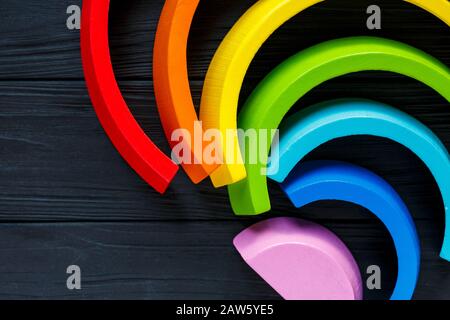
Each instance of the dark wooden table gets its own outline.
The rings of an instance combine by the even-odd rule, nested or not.
[[[367,266],[375,264],[382,268],[382,290],[365,292],[366,299],[385,299],[390,296],[396,277],[396,256],[389,234],[380,222],[362,208],[346,204],[329,202],[312,205],[300,210],[293,208],[275,183],[270,186],[273,204],[272,212],[259,218],[235,218],[229,206],[226,189],[214,190],[208,180],[195,187],[181,171],[165,196],[160,196],[144,183],[118,155],[99,124],[92,107],[84,83],[79,50],[79,31],[66,28],[66,9],[71,4],[81,5],[81,0],[0,0],[0,298],[70,298],[279,299],[278,295],[245,264],[232,246],[232,238],[244,228],[262,219],[277,215],[298,216],[316,221],[330,228],[342,238],[354,253],[365,279]],[[366,29],[366,8],[375,1],[325,1],[293,19],[271,37],[252,64],[244,85],[241,103],[262,77],[284,59],[304,48],[329,39],[357,35],[384,36],[405,42],[427,51],[450,66],[450,34],[447,26],[431,15],[400,0],[376,1],[383,11],[383,30],[371,31]],[[314,152],[309,158],[346,160],[367,167],[387,179],[405,200],[416,222],[422,245],[422,271],[415,299],[450,298],[450,264],[438,258],[444,227],[443,205],[437,186],[425,166],[407,150],[391,142],[376,138],[361,137],[333,141]],[[154,34],[163,0],[113,0],[111,11],[111,47],[115,71],[126,99],[141,124],[161,148],[168,150],[158,118],[152,88],[152,50]],[[320,86],[298,102],[298,109],[323,100],[345,97],[369,98],[393,105],[411,114],[430,126],[446,145],[450,146],[450,109],[447,102],[431,89],[411,79],[387,73],[367,72],[339,78]],[[204,0],[195,19],[189,45],[189,68],[195,100],[198,104],[203,79],[210,60],[219,42],[236,20],[255,0]],[[66,287],[66,267],[73,264],[80,265],[82,272],[82,290],[69,291]]]

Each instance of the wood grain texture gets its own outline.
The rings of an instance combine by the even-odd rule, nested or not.
[[[0,8],[0,298],[175,298],[273,299],[278,297],[240,260],[230,241],[240,230],[261,219],[276,215],[301,216],[321,223],[335,231],[352,249],[362,270],[372,264],[381,265],[383,273],[383,290],[364,293],[368,299],[388,298],[392,289],[396,271],[395,253],[387,231],[371,214],[356,206],[330,202],[311,205],[300,210],[293,208],[275,184],[270,184],[273,211],[257,219],[233,217],[225,189],[214,190],[208,180],[195,187],[181,171],[166,195],[162,197],[145,184],[125,163],[112,146],[98,122],[89,100],[83,79],[79,50],[79,31],[68,31],[65,25],[67,5],[82,3],[78,0],[17,1],[1,0]],[[450,65],[450,34],[448,28],[435,18],[411,5],[397,1],[377,1],[383,9],[383,30],[374,32],[365,29],[365,9],[372,1],[331,0],[314,7],[286,24],[269,39],[251,65],[241,96],[241,103],[267,72],[290,55],[313,44],[344,36],[363,35],[383,36],[406,42],[425,50]],[[443,205],[436,185],[424,165],[408,151],[391,142],[376,138],[358,137],[331,142],[316,150],[308,159],[330,159],[350,161],[368,168],[381,175],[393,185],[408,205],[416,221],[423,247],[422,271],[416,299],[450,298],[450,264],[439,259],[438,254],[443,234]],[[162,149],[168,151],[157,113],[152,89],[151,56],[153,37],[163,0],[113,1],[111,11],[111,48],[114,66],[124,96],[144,129]],[[379,72],[368,72],[343,77],[324,83],[298,102],[296,110],[324,100],[346,97],[370,98],[398,107],[430,126],[446,145],[450,146],[450,105],[429,88],[405,77]],[[254,1],[207,0],[202,4],[195,18],[189,46],[189,68],[194,99],[198,106],[203,78],[211,58],[220,41],[235,21]],[[74,262],[83,269],[83,291],[70,293],[65,286],[65,268]]]
[[[0,275],[1,297],[65,297],[90,298],[94,296],[104,298],[197,298],[208,299],[212,298],[231,299],[238,297],[249,299],[274,299],[278,296],[260,280],[241,260],[238,253],[229,245],[233,237],[243,226],[236,222],[219,222],[171,224],[157,222],[136,224],[116,223],[93,224],[89,223],[57,225],[53,224],[8,224],[0,226],[2,233],[9,241],[0,244],[0,254],[7,261],[0,266]],[[78,292],[70,292],[65,289],[65,280],[64,269],[71,264],[83,265],[83,289]],[[381,246],[377,241],[371,241],[374,247]],[[359,237],[366,237],[360,230]]]

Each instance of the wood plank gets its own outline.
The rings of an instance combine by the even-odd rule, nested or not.
[[[0,115],[2,123],[0,130],[0,202],[0,221],[61,221],[148,220],[235,219],[228,204],[226,189],[214,190],[208,180],[195,187],[181,171],[167,194],[163,197],[153,191],[131,170],[114,149],[101,127],[90,104],[83,82],[69,81],[49,81],[35,82],[9,81],[0,83]],[[313,153],[309,159],[335,159],[348,161],[365,166],[389,180],[403,197],[416,217],[435,219],[443,210],[438,190],[431,176],[420,162],[406,150],[393,143],[379,139],[361,137],[341,140],[327,144]],[[298,109],[320,101],[346,96],[351,89],[352,96],[374,97],[383,96],[382,101],[402,108],[426,123],[440,136],[446,145],[450,145],[450,112],[442,98],[438,97],[429,89],[413,81],[399,77],[383,78],[383,84],[374,85],[380,79],[371,74],[362,74],[332,81],[315,90],[298,104]],[[155,106],[150,81],[126,81],[121,83],[125,96],[142,125],[160,147],[167,151],[167,145],[160,126]],[[275,212],[296,213],[274,183],[271,190]],[[197,81],[194,91],[197,100],[201,86]],[[408,98],[398,92],[407,92],[411,94]],[[349,216],[342,212],[344,218]]]
[[[279,297],[245,265],[231,245],[232,238],[245,227],[261,219],[277,215],[298,216],[319,222],[332,229],[348,244],[363,270],[370,264],[382,266],[383,291],[366,292],[366,298],[388,298],[395,280],[396,258],[387,231],[369,212],[355,206],[331,202],[315,204],[299,210],[294,209],[274,183],[270,187],[274,206],[272,212],[256,218],[235,218],[229,206],[225,189],[214,190],[207,181],[198,186],[193,186],[181,172],[165,197],[161,197],[141,181],[114,150],[95,117],[84,85],[79,52],[79,31],[68,31],[65,25],[67,5],[81,4],[81,0],[14,1],[2,0],[0,16],[0,205],[0,298],[70,298],[273,299]],[[376,3],[383,7],[383,30],[369,33],[365,28],[364,11],[373,0],[328,0],[295,18],[275,33],[258,54],[249,71],[241,97],[241,102],[268,71],[293,53],[325,40],[352,35],[378,35],[400,40],[421,48],[450,65],[450,34],[447,26],[418,8],[397,0],[381,0]],[[416,221],[423,249],[421,278],[415,298],[450,299],[449,264],[437,257],[443,235],[443,207],[437,187],[426,168],[404,148],[380,139],[363,137],[335,141],[314,152],[308,159],[332,159],[348,161],[365,166],[387,179],[404,199]],[[163,0],[111,1],[111,50],[115,70],[125,96],[138,120],[159,146],[168,151],[156,111],[151,82],[151,55],[154,32]],[[313,91],[298,103],[297,109],[325,100],[351,96],[375,99],[399,107],[429,125],[448,147],[450,143],[450,111],[446,102],[431,90],[409,79],[384,73],[363,73],[331,81]],[[234,22],[254,1],[207,0],[203,2],[194,21],[189,47],[189,69],[195,101],[198,106],[202,82],[210,60],[220,41]],[[83,274],[83,290],[74,293],[65,289],[66,267],[71,264],[81,265]]]
[[[233,237],[251,223],[233,222],[185,222],[124,223],[0,224],[0,255],[2,259],[0,266],[0,298],[11,299],[47,298],[58,299],[223,299],[278,299],[277,294],[260,279],[242,260],[231,244]],[[390,296],[395,281],[396,259],[388,236],[385,231],[365,223],[340,223],[335,221],[324,224],[346,241],[357,260],[363,275],[363,279],[367,279],[366,268],[373,264],[380,266],[382,273],[382,290],[365,291],[365,299],[385,299]],[[427,222],[420,221],[418,225],[422,233],[423,267],[415,299],[449,299],[450,271],[448,263],[438,258],[435,233]],[[82,290],[69,292],[66,287],[66,267],[75,264],[81,268]]]
[[[260,279],[242,260],[231,244],[233,237],[247,225],[234,220],[234,222],[140,223],[0,224],[2,239],[0,243],[0,255],[2,259],[0,266],[0,298],[61,298],[104,299],[108,298],[171,299],[278,299],[277,294]],[[389,297],[395,279],[396,265],[389,241],[383,231],[363,223],[350,227],[337,223],[327,224],[346,241],[348,241],[363,271],[371,264],[378,264],[382,269],[382,291],[366,291],[366,299]],[[447,288],[449,284],[445,279],[450,269],[439,259],[426,241],[424,261],[428,267],[424,269],[423,277],[441,281],[421,281],[420,297],[425,298],[429,296],[450,297]],[[70,292],[66,287],[66,267],[75,264],[81,268],[82,290]]]
[[[327,0],[293,19],[276,32],[261,50],[248,73],[250,78],[260,78],[280,62],[291,55],[311,45],[335,38],[357,35],[369,35],[386,37],[403,41],[423,49],[450,65],[450,58],[447,53],[450,48],[450,30],[436,18],[412,5],[398,0],[381,0],[376,3],[383,7],[383,29],[379,31],[370,31],[365,27],[366,8],[374,2],[370,0]],[[83,78],[79,50],[79,32],[66,29],[66,8],[73,4],[81,5],[81,0],[49,0],[45,2],[29,1],[2,0],[0,26],[0,79],[79,79]],[[111,7],[111,50],[117,77],[132,79],[151,79],[151,61],[154,35],[163,0],[141,0],[127,1],[113,0]],[[221,40],[236,20],[253,4],[254,0],[231,1],[223,0],[209,0],[203,2],[193,23],[189,51],[190,75],[192,79],[203,79],[210,61]]]

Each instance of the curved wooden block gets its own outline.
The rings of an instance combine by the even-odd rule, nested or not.
[[[357,204],[369,210],[381,220],[391,235],[396,249],[398,260],[398,272],[396,284],[391,299],[395,300],[408,300],[412,298],[417,282],[420,270],[420,244],[414,223],[406,206],[393,188],[382,179],[366,169],[342,162],[328,161],[316,161],[305,163],[292,173],[286,181],[282,184],[282,188],[297,208],[302,207],[310,203],[323,200],[338,200]]]
[[[81,53],[85,78],[91,100],[101,124],[116,148],[132,168],[150,185],[161,193],[165,191],[178,170],[178,166],[162,153],[144,132],[131,113],[121,93],[115,78],[110,56],[108,36],[108,26],[109,0],[83,0],[81,38]]]
[[[278,148],[280,154],[274,158],[269,168],[270,178],[282,182],[300,161],[313,150],[323,144],[334,139],[354,135],[369,135],[383,137],[395,141],[409,149],[423,161],[433,175],[440,189],[444,201],[446,226],[441,253],[442,258],[450,261],[450,230],[447,224],[449,220],[450,188],[450,181],[448,177],[450,170],[450,157],[445,147],[436,135],[427,127],[407,114],[389,106],[379,103],[363,100],[340,100],[327,102],[305,109],[286,120],[285,124],[281,129],[281,136]],[[257,211],[265,211],[271,205],[267,185],[267,177],[256,171],[248,171],[252,173],[247,181],[229,187],[231,200],[233,208],[237,213],[247,214]]]
[[[216,187],[227,185],[240,181],[246,177],[246,173],[241,154],[237,134],[232,135],[232,141],[227,141],[226,131],[230,130],[235,132],[237,128],[237,112],[239,95],[245,75],[249,66],[259,49],[275,30],[292,17],[323,0],[259,0],[247,11],[232,28],[222,42],[217,51],[208,70],[204,86],[201,104],[200,117],[204,124],[205,129],[218,128],[222,133],[221,145],[223,154],[229,154],[236,155],[237,160],[224,158],[224,163],[211,176],[213,182]],[[413,4],[419,6],[440,18],[448,25],[450,25],[450,5],[447,0],[407,0]]]
[[[368,70],[382,70],[402,74],[418,80],[428,85],[450,101],[450,69],[431,56],[419,50],[399,42],[385,39],[369,37],[356,37],[334,40],[317,45],[299,53],[288,59],[272,71],[257,87],[250,96],[244,106],[239,117],[239,127],[244,130],[251,129],[263,129],[274,130],[278,128],[285,115],[302,96],[323,82],[345,74]],[[262,173],[266,167],[267,159],[266,155],[261,155],[257,164],[246,161],[247,178],[235,184],[228,186],[233,208],[237,214],[258,214],[270,210],[270,204],[266,187],[266,178]],[[251,159],[250,148],[245,148],[245,159]],[[249,195],[257,195],[261,198],[257,201],[253,201]],[[272,143],[268,138],[266,147],[268,151]],[[259,188],[260,191],[255,191],[251,188]]]
[[[199,124],[192,97],[189,84],[186,52],[190,26],[200,0],[166,0],[159,22],[156,34],[153,55],[153,75],[155,95],[162,124],[164,128],[166,137],[172,149],[179,141],[172,141],[172,133],[178,129],[184,129],[190,135],[183,135],[183,142],[187,144],[185,150],[190,150],[190,163],[179,162],[187,174],[194,183],[199,183],[218,167],[218,164],[207,164],[202,157],[207,142],[199,143],[194,140],[197,133],[203,141],[203,133],[200,127],[195,129],[195,124]]]
[[[314,223],[299,219],[291,218],[273,218],[258,223],[241,232],[234,240],[234,245],[248,265],[285,299],[292,300],[362,300],[362,281],[358,266],[352,255],[346,246],[337,236],[327,229]]]

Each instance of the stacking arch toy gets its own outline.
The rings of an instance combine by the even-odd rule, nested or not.
[[[184,134],[183,141],[186,145],[184,150],[190,150],[190,163],[181,162],[181,165],[194,184],[200,182],[219,166],[216,164],[208,164],[203,161],[203,152],[205,145],[201,128],[195,109],[189,84],[187,65],[187,44],[190,28],[194,14],[200,0],[166,0],[159,22],[156,34],[153,55],[153,73],[154,87],[158,110],[165,133],[167,139],[172,148],[179,142],[172,140],[172,135],[175,130],[182,129]],[[196,145],[195,134],[199,134],[203,144]]]
[[[277,129],[283,118],[293,105],[306,93],[323,82],[344,74],[366,70],[383,70],[400,73],[421,81],[434,89],[450,102],[450,70],[437,60],[423,52],[401,43],[395,41],[369,37],[357,37],[329,41],[310,48],[288,59],[276,68],[258,85],[245,104],[239,117],[239,127],[243,129]],[[253,187],[266,188],[266,178],[260,175],[267,158],[262,158],[255,164],[246,163],[247,178],[239,182],[229,186],[233,207],[237,214],[252,214],[266,212],[270,207],[266,190],[258,201],[253,201],[251,196],[260,193],[252,191]],[[269,149],[271,141],[266,141]],[[245,152],[249,152],[248,147]]]
[[[270,166],[276,166],[276,170],[272,170],[270,177],[276,181],[283,182],[294,168],[306,155],[319,146],[331,140],[352,135],[370,135],[384,137],[400,143],[416,154],[427,166],[433,175],[440,189],[444,201],[445,209],[446,225],[449,221],[450,183],[448,176],[450,169],[450,157],[445,147],[430,129],[405,113],[380,103],[362,100],[341,100],[323,103],[306,109],[287,119],[285,127],[281,129],[282,133],[278,148],[280,156]],[[248,213],[261,209],[258,213],[270,209],[270,201],[267,188],[266,177],[249,170],[251,180],[245,183],[229,186],[230,196],[233,208],[238,213]],[[448,226],[446,226],[443,244],[441,251],[441,257],[450,261],[450,239]],[[305,194],[305,199],[309,198]]]
[[[205,141],[197,148],[194,140],[197,118],[189,87],[186,58],[186,50],[190,24],[200,0],[167,0],[162,13],[155,42],[153,72],[158,108],[167,138],[173,148],[172,134],[174,130],[183,129],[191,135],[184,137],[189,143],[192,163],[181,163],[192,182],[198,183],[210,174],[216,187],[240,181],[247,176],[240,152],[237,137],[233,138],[230,148],[224,139],[227,128],[236,131],[237,102],[246,70],[259,48],[272,32],[292,16],[323,0],[261,0],[248,11],[231,30],[217,52],[208,72],[202,97],[200,118],[207,128],[219,128],[223,136],[221,140],[225,163],[221,166],[205,164],[202,160]],[[242,122],[263,129],[276,128],[287,110],[303,93],[324,81],[342,74],[370,69],[397,72],[417,79],[432,87],[446,98],[450,99],[449,70],[436,60],[413,48],[392,41],[370,38],[342,40],[315,47],[303,52],[305,61],[296,68],[286,63],[276,70],[295,82],[286,85],[274,72],[267,78],[268,87],[280,80],[273,96],[266,96],[260,88],[251,97],[242,115]],[[121,94],[114,75],[108,45],[108,20],[109,0],[84,0],[81,37],[82,57],[86,81],[93,104],[101,123],[114,145],[129,164],[144,180],[160,192],[164,192],[179,168],[156,147],[135,120]],[[287,131],[281,143],[280,172],[271,177],[282,182],[296,164],[313,148],[336,137],[328,134],[331,130],[338,135],[370,134],[384,136],[399,142],[410,148],[428,165],[440,187],[448,216],[449,182],[445,181],[443,173],[449,173],[449,156],[444,147],[432,133],[410,117],[383,105],[359,101],[336,102],[341,109],[323,105],[308,115],[302,114],[292,120],[293,131]],[[323,198],[354,202],[369,209],[383,221],[393,236],[399,260],[399,275],[392,299],[409,299],[414,291],[420,263],[420,250],[414,225],[406,207],[398,196],[384,181],[361,168],[336,162],[305,164],[283,184],[284,190],[297,207]],[[229,188],[234,211],[264,211],[270,208],[265,176],[255,175],[256,166],[248,170],[248,179]],[[444,0],[406,0],[429,11],[449,24],[450,20],[450,3]],[[446,229],[441,256],[450,261],[450,248]],[[233,149],[238,158],[237,163],[230,163],[227,158],[227,149]],[[253,107],[267,97],[267,109]],[[308,121],[310,132],[303,132],[304,121]],[[299,70],[304,72],[300,77]]]
[[[265,220],[254,224],[237,235],[233,241],[234,245],[246,263],[286,300],[363,300],[363,288],[361,276],[357,263],[349,250],[341,240],[333,233],[320,225],[307,221],[295,218],[280,217]]]
[[[296,170],[292,172],[288,179],[282,184],[282,188],[296,207],[301,207],[313,202],[324,200],[335,200],[353,203],[361,206],[369,210],[381,220],[388,230],[393,240],[396,249],[398,260],[398,272],[396,284],[391,299],[395,300],[410,300],[413,294],[418,280],[420,268],[420,246],[416,229],[408,209],[393,188],[382,179],[369,171],[360,167],[341,162],[329,161],[314,161],[316,162],[305,163]]]
[[[150,185],[161,193],[165,191],[178,170],[178,166],[169,158],[163,154],[144,132],[131,113],[121,93],[115,78],[110,55],[108,36],[108,26],[109,0],[83,0],[81,38],[81,52],[84,72],[89,94],[98,117],[102,125],[115,147],[134,170]]]
[[[272,33],[285,22],[302,11],[322,1],[323,0],[260,0],[247,11],[234,26],[223,40],[214,57],[208,71],[204,86],[201,104],[200,118],[203,122],[205,129],[218,128],[222,134],[220,143],[224,157],[224,163],[211,176],[214,186],[219,187],[237,182],[247,177],[239,146],[237,133],[231,135],[231,142],[227,138],[227,129],[236,132],[237,128],[237,111],[239,95],[246,72],[251,62],[259,49]],[[444,21],[448,25],[450,25],[450,3],[446,0],[405,0],[428,11]],[[230,162],[227,158],[227,154],[233,155]]]

